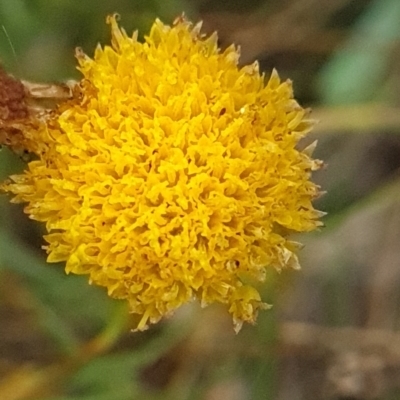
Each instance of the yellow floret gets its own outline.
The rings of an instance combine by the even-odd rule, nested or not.
[[[310,131],[311,123],[305,110],[294,101],[290,82],[281,82],[275,71],[266,83],[256,64],[238,68],[239,51],[232,46],[221,52],[218,48],[216,35],[206,37],[200,33],[200,28],[179,17],[171,28],[157,19],[144,43],[138,42],[136,32],[130,38],[111,16],[107,22],[111,24],[112,46],[97,47],[93,60],[78,50],[77,56],[83,77],[73,99],[61,105],[36,132],[28,132],[38,159],[29,163],[27,170],[2,187],[15,195],[14,201],[27,202],[26,211],[32,218],[46,223],[48,262],[66,261],[66,272],[88,274],[92,283],[106,287],[111,297],[129,301],[131,312],[143,315],[137,329],[143,329],[192,299],[199,299],[203,305],[218,302],[228,305],[238,331],[243,321],[254,322],[259,308],[266,308],[257,290],[247,282],[264,280],[266,268],[298,267],[296,252],[298,245],[287,238],[291,232],[311,231],[321,224],[311,202],[318,194],[318,187],[309,180],[311,172],[319,167],[319,162],[297,148],[298,141]]]

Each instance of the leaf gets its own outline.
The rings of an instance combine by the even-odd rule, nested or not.
[[[400,38],[400,2],[396,0],[374,0],[355,26],[348,40],[335,54],[322,70],[317,83],[323,102],[327,104],[346,104],[376,100],[380,93],[390,66],[394,43]]]

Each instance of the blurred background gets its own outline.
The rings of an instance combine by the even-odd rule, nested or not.
[[[183,11],[194,21],[202,20],[204,33],[218,31],[221,48],[233,43],[241,46],[241,63],[246,64],[258,59],[267,76],[275,67],[283,79],[293,79],[296,97],[302,105],[313,109],[313,117],[319,121],[310,140],[319,139],[315,156],[326,161],[327,167],[313,176],[327,193],[315,205],[329,214],[324,218],[326,227],[319,232],[297,238],[307,246],[300,252],[301,271],[280,273],[270,272],[263,290],[263,298],[275,306],[269,311],[261,312],[256,326],[245,326],[237,336],[225,308],[214,305],[203,310],[196,304],[184,307],[173,317],[142,333],[130,333],[127,310],[119,302],[108,299],[103,289],[89,286],[86,277],[65,276],[62,265],[47,265],[41,248],[43,227],[28,219],[19,205],[11,205],[5,196],[0,196],[0,400],[129,400],[133,399],[220,400],[400,399],[400,296],[400,0],[114,0],[0,0],[0,60],[7,71],[20,78],[38,82],[56,82],[80,78],[75,68],[74,47],[80,46],[91,56],[97,43],[109,44],[109,29],[105,22],[106,15],[115,12],[121,13],[121,24],[129,33],[138,28],[143,37],[156,16],[168,24]],[[23,170],[24,162],[4,148],[0,153],[0,179]]]

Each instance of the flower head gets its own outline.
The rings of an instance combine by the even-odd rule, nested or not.
[[[137,329],[143,329],[192,299],[198,299],[204,305],[214,302],[226,303],[238,331],[243,321],[254,322],[259,309],[266,308],[252,282],[263,281],[266,268],[298,268],[296,252],[298,244],[287,239],[291,232],[311,231],[320,225],[319,214],[310,203],[318,194],[318,187],[309,180],[311,172],[319,167],[319,162],[297,148],[298,141],[310,131],[311,124],[306,111],[294,101],[290,82],[281,82],[275,71],[267,82],[256,64],[238,68],[239,52],[234,46],[220,52],[215,34],[207,37],[201,34],[199,25],[193,26],[182,17],[169,27],[157,19],[144,43],[138,41],[136,32],[130,38],[112,15],[107,22],[111,24],[112,46],[97,47],[93,60],[78,50],[77,57],[83,78],[74,91],[73,97],[44,118],[40,128],[26,132],[30,150],[38,155],[22,175],[12,176],[12,181],[3,184],[3,189],[14,194],[14,201],[27,203],[25,210],[33,219],[45,222],[48,233],[45,237],[49,262],[66,261],[66,272],[89,275],[92,283],[106,287],[111,297],[128,301],[132,312],[143,315]]]

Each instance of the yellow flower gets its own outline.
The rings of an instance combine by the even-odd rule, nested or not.
[[[138,41],[136,32],[130,38],[112,15],[107,22],[111,24],[112,46],[97,47],[93,60],[78,50],[79,69],[83,77],[72,98],[45,117],[40,129],[26,131],[30,149],[37,155],[24,172],[3,185],[3,190],[13,193],[15,202],[28,202],[25,211],[33,219],[45,222],[48,233],[46,237],[49,262],[66,261],[66,272],[90,275],[90,282],[107,288],[110,297],[128,300],[132,312],[142,316],[137,329],[141,330],[195,298],[205,305],[215,302],[226,304],[238,331],[244,321],[254,322],[259,309],[266,308],[253,284],[264,279],[266,268],[299,268],[296,253],[298,244],[287,239],[291,232],[311,231],[320,225],[318,213],[310,203],[318,194],[318,187],[309,180],[311,172],[319,167],[320,162],[312,159],[308,151],[297,149],[298,141],[310,131],[311,121],[294,99],[290,82],[281,82],[275,71],[266,83],[256,64],[238,68],[239,52],[234,46],[220,52],[215,34],[207,37],[200,33],[200,25],[193,26],[181,16],[171,27],[156,19],[144,44]]]

